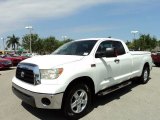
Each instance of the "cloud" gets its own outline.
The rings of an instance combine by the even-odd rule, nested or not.
[[[112,26],[107,26],[107,27],[103,25],[104,26],[98,25],[99,26],[93,25],[95,26],[89,25],[82,25],[84,26],[73,27],[69,29],[62,29],[65,31],[73,33],[87,33],[100,32],[114,29],[116,28]]]
[[[84,9],[88,7],[90,7],[94,5],[101,4],[105,3],[105,4],[109,3],[118,2],[125,2],[129,0],[85,0],[81,1],[75,0],[59,0],[61,1],[55,0],[1,0],[0,3],[0,24],[1,28],[0,30],[0,34],[14,30],[18,29],[29,23],[35,22],[35,21],[39,19],[44,20],[42,19],[53,18],[51,19],[63,17],[74,14],[80,10],[80,9]]]

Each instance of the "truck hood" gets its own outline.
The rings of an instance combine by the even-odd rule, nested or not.
[[[84,56],[80,56],[66,55],[45,55],[41,56],[37,56],[30,58],[26,59],[20,63],[30,63],[38,65],[40,69],[48,69],[53,68],[57,66],[73,62],[78,61],[82,59],[83,59]]]

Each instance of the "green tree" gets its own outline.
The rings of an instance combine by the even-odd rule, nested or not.
[[[34,46],[36,46],[36,42],[40,39],[38,35],[39,34],[33,34],[29,35],[31,34],[26,34],[26,35],[22,37],[22,45],[24,49],[29,50],[30,48],[30,41],[31,39],[31,44],[32,52],[36,52],[37,48]]]
[[[141,35],[139,39],[141,47],[141,50],[150,50],[150,51],[155,48],[157,43],[157,39],[155,37],[151,37],[148,33],[147,35],[143,34],[144,35]]]
[[[74,40],[72,39],[65,39],[67,40],[59,41],[58,47],[59,47],[64,44],[70,42]]]
[[[144,35],[146,34],[141,34],[139,38],[138,39],[134,39],[132,43],[130,45],[130,49],[139,50],[146,51],[144,50],[150,51],[156,47],[157,43],[157,39],[155,37],[151,37],[150,34]]]
[[[20,45],[19,41],[19,37],[17,37],[13,34],[14,35],[6,37],[8,38],[8,39],[6,43],[8,48],[12,47],[12,48],[15,52],[16,49],[16,45],[18,50],[18,46]]]
[[[24,49],[29,50],[30,48],[30,36],[31,38],[31,43],[32,51],[39,54],[49,54],[51,53],[60,46],[68,42],[72,41],[72,39],[69,39],[61,41],[57,40],[56,38],[51,36],[52,37],[42,38],[44,39],[40,38],[39,38],[38,34],[28,34],[22,37],[22,45]]]
[[[158,51],[160,51],[160,40],[157,41]]]
[[[43,39],[38,39],[35,43],[34,49],[36,53],[41,54],[39,55],[45,54],[44,43]]]
[[[45,52],[47,54],[53,53],[52,52],[59,47],[59,41],[54,38],[56,37],[51,37],[53,36],[49,37],[43,40],[44,45],[43,43]]]

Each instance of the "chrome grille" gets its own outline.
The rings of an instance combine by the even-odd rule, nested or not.
[[[4,61],[3,64],[6,65],[13,64],[9,61]]]
[[[38,66],[34,64],[25,63],[22,63],[18,64],[16,72],[16,78],[17,78],[22,81],[30,84],[34,84],[35,85],[40,84],[40,75]]]

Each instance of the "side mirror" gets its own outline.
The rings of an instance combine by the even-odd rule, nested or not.
[[[116,51],[115,48],[106,48],[106,51],[102,52],[97,52],[95,55],[96,58],[109,57],[117,57]]]
[[[105,57],[105,52],[97,52],[96,51],[95,58],[100,58]]]
[[[106,57],[117,57],[117,53],[115,49],[116,48],[106,48]]]

